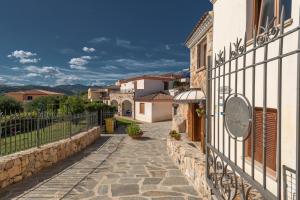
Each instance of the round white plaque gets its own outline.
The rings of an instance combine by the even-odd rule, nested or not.
[[[239,94],[233,94],[228,97],[225,103],[225,126],[230,135],[234,138],[245,140],[248,136],[250,132],[251,126],[252,113],[250,104],[248,100],[243,96]]]

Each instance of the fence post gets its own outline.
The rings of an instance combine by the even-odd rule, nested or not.
[[[2,156],[2,112],[0,112],[0,156]]]
[[[37,147],[40,147],[40,115],[39,117],[40,113],[38,111],[37,114],[37,123],[36,121],[37,125],[36,138]]]
[[[73,116],[70,112],[68,119],[69,117],[69,127],[70,125],[69,130],[69,138],[73,137],[72,136],[72,126]]]

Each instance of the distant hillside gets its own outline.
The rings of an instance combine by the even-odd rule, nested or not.
[[[75,95],[81,92],[87,92],[89,86],[79,85],[81,84],[78,84],[74,85],[61,85],[53,87],[45,86],[25,85],[27,86],[16,86],[0,85],[0,94],[4,94],[4,93],[17,91],[24,90],[39,89],[51,91],[56,92],[63,93],[67,95]]]

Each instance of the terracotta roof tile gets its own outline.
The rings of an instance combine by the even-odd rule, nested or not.
[[[157,92],[159,93],[155,93],[148,95],[137,98],[136,101],[144,101],[148,102],[157,101],[171,101],[173,100],[173,96],[166,94],[162,92]]]

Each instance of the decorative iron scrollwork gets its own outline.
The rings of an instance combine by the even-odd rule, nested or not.
[[[216,155],[212,150],[209,150],[208,155],[208,174],[209,172],[208,178],[212,181],[214,188],[218,190],[219,194],[222,195],[218,198],[225,200],[234,200],[238,199],[245,200],[264,199],[257,191],[252,188],[250,184],[249,184],[232,169],[230,165],[226,163],[221,157]]]
[[[218,66],[222,65],[225,61],[225,56],[224,51],[219,51],[218,55],[217,53],[216,65]]]
[[[275,23],[276,17],[274,17],[269,24],[268,20],[267,18],[266,26],[264,27],[260,27],[259,32],[259,34],[261,30],[261,34],[257,36],[257,44],[260,46],[264,45],[264,44],[277,38],[278,34],[279,36],[280,28],[276,26],[275,27]]]
[[[242,45],[242,39],[237,38],[236,42],[234,44],[233,42],[234,48],[234,50],[232,51],[230,51],[230,59],[236,58],[238,56],[244,53],[245,47],[246,46]]]

